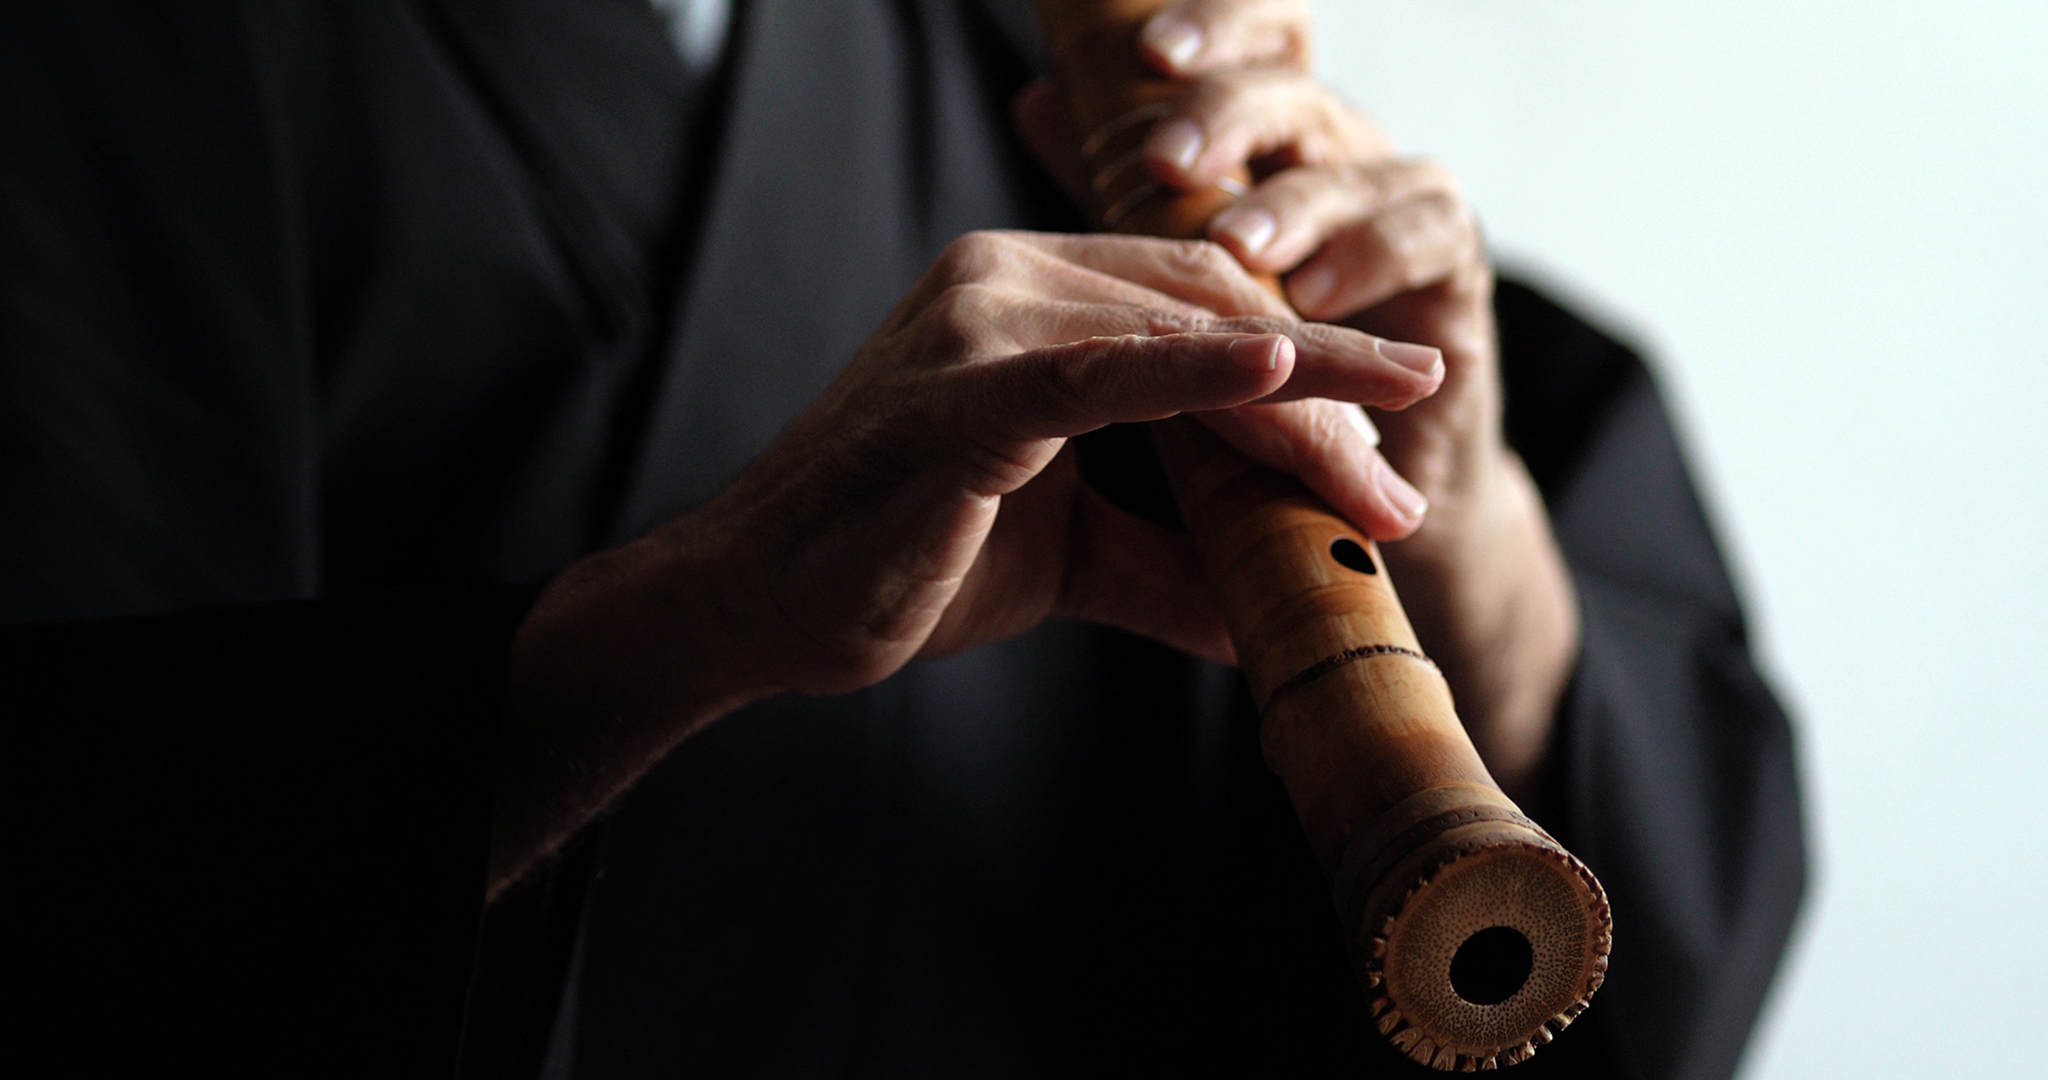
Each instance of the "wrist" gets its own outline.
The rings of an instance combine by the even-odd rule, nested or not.
[[[544,589],[514,638],[508,664],[505,720],[500,740],[489,881],[493,894],[556,848],[687,736],[728,712],[777,690],[758,668],[721,599],[716,561],[699,548],[652,536],[584,559],[565,570]]]
[[[514,642],[514,671],[539,698],[569,712],[601,714],[641,724],[688,727],[779,690],[759,658],[764,650],[748,648],[749,623],[731,601],[734,569],[711,544],[675,523],[643,538],[582,560],[568,568],[545,590]]]

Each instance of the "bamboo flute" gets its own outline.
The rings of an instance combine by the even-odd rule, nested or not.
[[[1441,1070],[1483,1070],[1524,1062],[1580,1014],[1605,978],[1612,914],[1595,875],[1517,808],[1493,782],[1458,718],[1444,677],[1422,651],[1372,542],[1294,480],[1253,464],[1195,423],[1180,419],[1154,425],[1173,486],[1260,710],[1262,753],[1285,786],[1329,882],[1354,969],[1366,992],[1369,1023],[1412,1060]],[[1237,196],[1226,187],[1182,193],[1154,184],[1137,154],[1152,122],[1181,87],[1141,62],[1137,34],[1167,0],[1038,0],[1053,71],[1066,93],[1097,188],[1093,212],[1102,227],[1135,235],[1201,237],[1210,218]]]

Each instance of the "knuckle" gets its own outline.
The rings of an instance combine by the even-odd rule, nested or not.
[[[1290,403],[1281,416],[1276,444],[1288,470],[1300,475],[1311,471],[1337,436],[1328,410],[1318,409],[1314,400]]]
[[[1095,347],[1081,351],[1062,371],[1063,391],[1077,411],[1095,412],[1108,400],[1122,401],[1143,393],[1147,381],[1143,375],[1153,357],[1174,348],[1172,340],[1143,333],[1128,333],[1098,340]]]
[[[1000,232],[978,231],[964,234],[948,244],[936,264],[941,278],[952,283],[985,280],[994,276],[1008,260],[1015,258],[1015,249],[1021,242],[1016,238]]]
[[[927,309],[927,319],[938,339],[935,343],[943,353],[975,352],[993,329],[997,304],[996,290],[978,282],[954,283],[945,288]]]
[[[1371,225],[1372,244],[1389,263],[1390,275],[1405,289],[1413,289],[1444,279],[1471,250],[1467,239],[1470,234],[1462,204],[1436,193],[1405,201],[1387,213],[1374,218]]]
[[[933,271],[935,277],[944,282],[957,282],[974,279],[978,275],[978,270],[987,262],[986,251],[987,242],[983,234],[969,233],[957,238],[947,245],[934,264]]]
[[[1283,42],[1280,54],[1280,61],[1289,66],[1304,70],[1310,70],[1313,65],[1313,52],[1311,36],[1304,27],[1297,26],[1289,26],[1283,35]]]
[[[1431,157],[1407,159],[1403,164],[1411,173],[1418,188],[1441,192],[1456,200],[1463,201],[1462,186],[1455,172],[1439,160]]]
[[[1426,197],[1423,201],[1428,230],[1432,239],[1447,246],[1461,255],[1473,247],[1478,235],[1477,222],[1469,206],[1453,194],[1438,192]]]
[[[1474,255],[1461,260],[1450,276],[1448,282],[1450,292],[1453,296],[1472,301],[1482,302],[1491,297],[1495,286],[1495,278],[1492,266],[1482,257]]]
[[[1385,213],[1369,218],[1349,233],[1353,253],[1348,262],[1355,266],[1378,267],[1400,257],[1401,252],[1396,223]]]
[[[1459,200],[1454,204],[1453,219],[1461,249],[1471,252],[1482,252],[1484,247],[1483,231],[1477,216],[1469,204]]]
[[[1130,305],[1118,309],[1116,324],[1126,328],[1125,333],[1154,337],[1191,331],[1213,324],[1215,320],[1186,311]]]
[[[1227,274],[1237,265],[1229,252],[1218,243],[1205,239],[1168,240],[1164,249],[1166,259],[1172,267],[1191,276],[1210,277]]]
[[[1327,183],[1334,188],[1350,188],[1359,207],[1370,209],[1383,205],[1388,198],[1390,186],[1381,168],[1374,165],[1353,163],[1326,168]]]
[[[977,318],[984,313],[994,293],[993,288],[978,282],[963,282],[950,285],[941,292],[931,307],[942,319],[951,320]]]

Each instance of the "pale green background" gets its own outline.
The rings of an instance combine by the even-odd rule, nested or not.
[[[1575,0],[1321,0],[1319,70],[1349,98],[1379,115],[1405,150],[1439,156],[1459,171],[1503,261],[1534,271],[1654,354],[1754,613],[1764,660],[1799,722],[1818,862],[1808,909],[1743,1071],[1746,1078],[2048,1076],[2048,812],[2048,221],[2048,3],[1836,0],[1700,3]]]

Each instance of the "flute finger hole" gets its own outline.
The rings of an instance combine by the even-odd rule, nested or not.
[[[1369,552],[1355,540],[1347,537],[1339,537],[1331,543],[1329,551],[1334,560],[1344,567],[1363,574],[1373,575],[1378,573],[1377,567]]]

